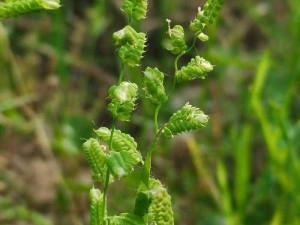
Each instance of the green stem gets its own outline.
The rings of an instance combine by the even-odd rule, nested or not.
[[[159,132],[158,131],[158,114],[161,107],[161,104],[157,106],[155,111],[155,115],[154,119],[155,123],[155,133]]]
[[[196,33],[194,37],[194,39],[192,45],[187,50],[182,52],[176,57],[174,62],[175,74],[173,83],[172,88],[168,96],[172,93],[173,93],[174,90],[176,85],[176,75],[178,71],[178,63],[179,59],[193,49],[196,43],[197,37],[198,37],[198,33]]]
[[[124,68],[125,66],[123,62],[122,61],[121,68],[118,82],[118,85],[122,82],[124,74]]]
[[[151,158],[157,143],[162,133],[163,129],[166,126],[164,126],[160,128],[153,139],[148,150],[144,165],[143,166],[141,175],[140,188],[139,186],[140,191],[147,190],[149,189],[149,184],[151,165]]]
[[[109,185],[110,177],[110,173],[109,169],[107,169],[106,174],[106,178],[104,187],[103,196],[103,206],[104,204],[103,211],[103,215],[105,215],[105,213],[107,206],[106,198],[107,194],[107,190]],[[114,116],[113,119],[111,133],[109,141],[109,151],[112,151],[112,140],[115,129],[116,124],[116,120]],[[104,217],[103,219],[105,219]]]

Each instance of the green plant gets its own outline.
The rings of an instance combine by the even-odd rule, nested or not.
[[[209,118],[199,109],[187,103],[180,109],[172,115],[168,122],[160,126],[158,120],[160,108],[165,104],[170,97],[177,83],[205,77],[207,73],[213,70],[213,66],[205,59],[197,56],[186,65],[178,69],[178,62],[181,57],[193,49],[197,40],[207,41],[208,37],[202,32],[207,25],[213,23],[222,7],[223,0],[210,0],[204,5],[203,10],[199,9],[196,18],[190,23],[190,29],[194,34],[194,40],[189,48],[186,42],[183,26],[177,25],[171,28],[171,21],[167,20],[169,27],[168,31],[169,41],[166,48],[176,56],[174,64],[175,72],[173,86],[167,96],[164,84],[164,74],[157,68],[145,68],[142,88],[145,96],[156,108],[154,116],[155,135],[150,145],[144,160],[137,148],[137,144],[131,136],[116,129],[116,121],[129,121],[133,110],[135,109],[138,96],[138,85],[127,81],[123,81],[125,67],[138,67],[146,45],[146,34],[135,30],[131,24],[146,17],[147,5],[147,0],[125,0],[121,8],[128,17],[129,25],[113,34],[114,43],[118,48],[118,54],[121,60],[121,69],[118,83],[109,89],[109,98],[111,102],[107,107],[112,114],[113,120],[111,129],[102,127],[94,131],[101,142],[106,144],[106,146],[101,145],[97,139],[91,138],[83,144],[83,150],[92,169],[94,181],[103,185],[102,191],[93,187],[90,191],[91,219],[91,225],[110,224],[151,224],[164,225],[174,224],[174,218],[171,203],[171,198],[166,189],[159,181],[151,177],[151,158],[161,135],[170,138],[175,135],[194,130],[205,126]],[[119,179],[128,176],[134,169],[137,164],[143,164],[133,213],[123,213],[117,216],[109,216],[107,212],[107,192],[109,185],[113,183],[113,179]]]

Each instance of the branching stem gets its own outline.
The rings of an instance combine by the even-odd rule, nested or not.
[[[161,104],[157,106],[155,111],[155,115],[154,119],[155,123],[155,133],[158,133],[158,117],[159,111],[161,107]]]
[[[168,96],[172,94],[175,88],[176,84],[176,75],[178,71],[178,63],[179,59],[193,49],[195,46],[198,35],[198,33],[196,33],[194,37],[194,39],[192,45],[187,50],[182,52],[175,58],[174,65],[175,72],[174,79],[173,83],[172,88]]]

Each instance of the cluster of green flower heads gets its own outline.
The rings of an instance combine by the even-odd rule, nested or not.
[[[15,17],[24,14],[28,13],[45,9],[50,9],[48,10],[56,9],[60,7],[60,3],[59,0],[5,0],[7,1],[0,2],[0,18],[4,18]]]
[[[187,103],[171,116],[168,122],[159,127],[158,118],[159,110],[168,100],[177,82],[191,81],[196,78],[204,78],[213,68],[209,61],[199,56],[192,58],[188,64],[178,69],[177,63],[182,56],[194,48],[196,40],[207,41],[209,37],[203,33],[205,26],[216,20],[224,0],[209,0],[199,12],[196,17],[191,23],[190,28],[194,35],[194,42],[189,48],[185,38],[184,28],[178,24],[171,28],[171,20],[166,20],[169,24],[168,31],[169,41],[166,48],[176,56],[174,65],[175,71],[173,88],[168,95],[164,85],[164,73],[157,68],[147,67],[144,71],[142,87],[144,97],[150,101],[155,107],[154,119],[155,125],[155,135],[149,146],[147,154],[144,160],[133,137],[116,128],[116,122],[129,121],[132,113],[135,108],[138,95],[138,85],[128,81],[123,81],[124,67],[134,67],[139,66],[143,55],[146,43],[146,34],[135,30],[130,24],[113,34],[113,39],[116,46],[121,63],[121,70],[118,83],[112,86],[108,91],[110,101],[108,108],[113,117],[112,128],[102,127],[94,131],[99,139],[92,138],[83,143],[83,150],[92,169],[94,181],[103,184],[103,194],[100,190],[92,188],[90,193],[91,203],[91,225],[147,225],[151,224],[162,225],[174,225],[174,219],[170,195],[162,184],[151,176],[151,157],[161,135],[170,138],[176,135],[198,129],[206,125],[208,121],[208,116],[198,108]],[[107,209],[106,196],[108,187],[114,180],[128,176],[138,164],[142,165],[139,186],[137,191],[135,208],[133,213],[123,213],[113,216],[107,216]],[[133,21],[137,21],[146,17],[147,7],[147,0],[124,0],[122,9],[128,18],[129,24]],[[105,144],[108,148],[101,145]]]

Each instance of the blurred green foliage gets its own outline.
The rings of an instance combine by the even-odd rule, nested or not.
[[[217,65],[211,75],[204,80],[194,82],[188,87],[180,87],[175,90],[173,101],[160,112],[165,120],[188,98],[210,116],[209,126],[198,134],[180,136],[172,146],[168,140],[162,140],[154,161],[154,173],[164,181],[173,197],[174,211],[177,224],[232,225],[246,224],[293,225],[300,224],[300,122],[299,115],[300,105],[299,90],[300,62],[300,0],[245,1],[227,0],[219,22],[208,30],[210,40],[204,46],[200,45],[193,51],[199,51],[200,55]],[[119,11],[120,1],[72,1],[66,0],[57,12],[38,13],[9,20],[3,20],[0,26],[0,149],[0,194],[9,198],[10,207],[17,207],[12,211],[0,212],[0,224],[17,224],[21,220],[27,220],[20,211],[35,211],[48,217],[56,224],[88,224],[88,208],[87,189],[91,182],[88,168],[80,149],[81,145],[94,129],[112,122],[106,107],[107,90],[117,79],[119,63],[111,38],[112,33],[125,25],[125,19]],[[166,18],[187,27],[198,9],[199,1],[169,0],[152,0],[150,6],[148,17],[143,24],[133,24],[148,33],[148,50],[142,64],[152,67],[157,66],[169,76],[173,76],[172,56],[161,47],[165,46],[167,26]],[[34,181],[27,181],[26,189],[20,184],[26,173],[19,165],[28,163],[29,158],[41,158],[57,176],[58,184],[52,187],[55,196],[44,201],[34,201],[27,188],[36,185]],[[154,110],[148,102],[139,102],[131,126],[123,125],[122,130],[127,131],[142,143],[139,149],[146,149],[153,127],[151,115]],[[115,198],[110,200],[111,208],[118,213],[132,204],[129,200],[135,193],[137,172],[127,180],[128,186],[121,182],[111,193]],[[136,68],[126,70],[125,75],[135,82],[141,84],[141,70]],[[41,172],[37,177],[54,178]],[[8,201],[0,198],[0,208]],[[129,191],[125,186],[132,187]],[[169,78],[168,85],[172,85]]]

